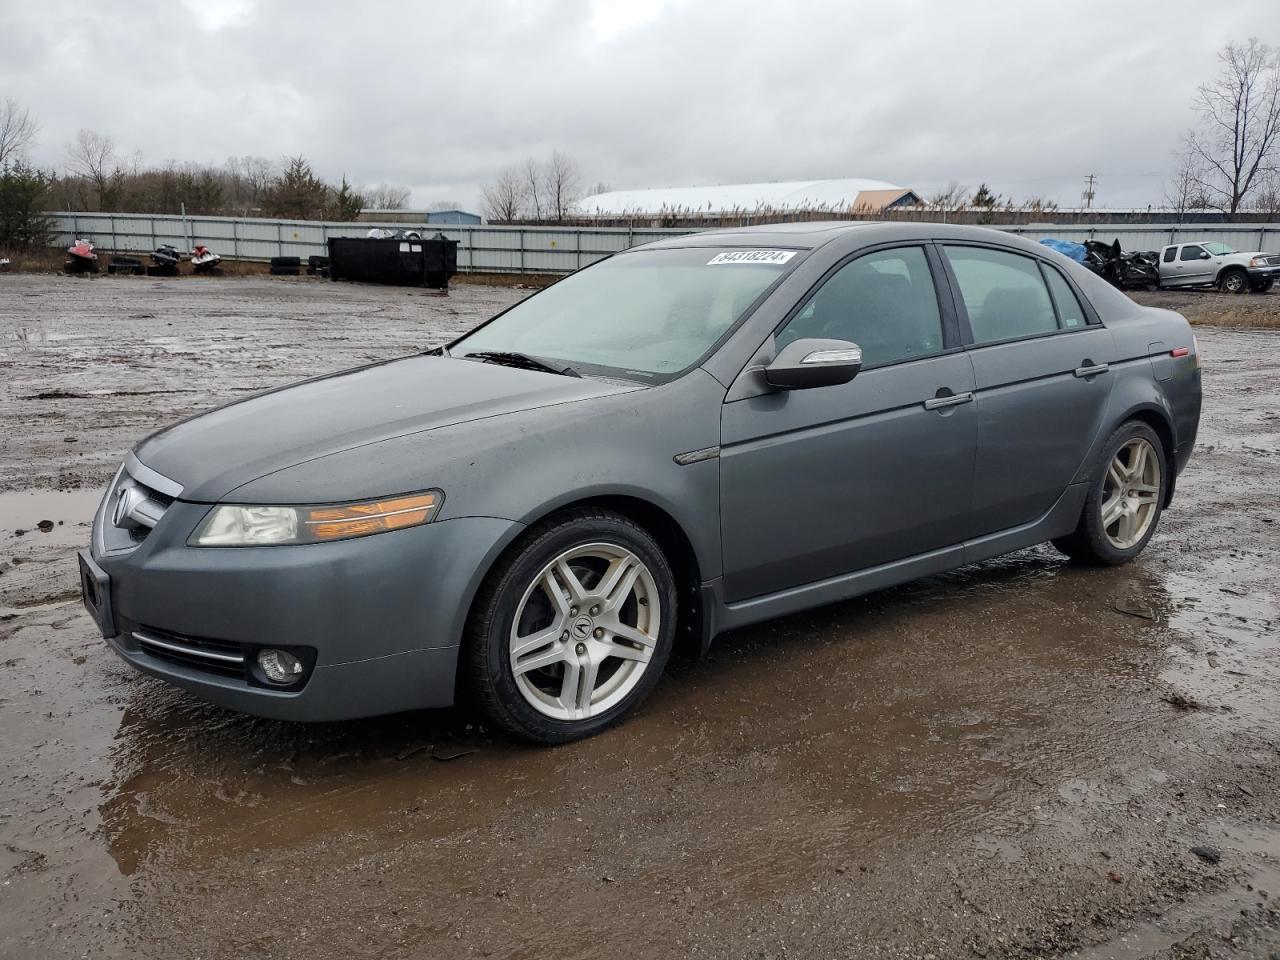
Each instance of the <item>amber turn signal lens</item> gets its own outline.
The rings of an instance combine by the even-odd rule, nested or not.
[[[439,492],[424,493],[356,504],[307,508],[305,522],[313,540],[331,540],[368,535],[426,523],[434,516],[442,499]]]

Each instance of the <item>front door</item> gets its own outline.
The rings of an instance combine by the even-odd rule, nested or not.
[[[1178,260],[1178,274],[1183,284],[1206,284],[1212,282],[1216,268],[1212,258],[1204,247],[1198,244],[1185,244],[1180,250]]]
[[[832,338],[855,342],[863,349],[864,369],[847,385],[775,392],[727,403],[723,410],[721,455],[722,523],[725,599],[734,602],[845,574],[957,543],[968,523],[976,443],[975,381],[971,364],[950,325],[944,334],[943,315],[928,252],[924,245],[889,248],[862,255],[838,268],[775,336],[777,350],[799,338]]]

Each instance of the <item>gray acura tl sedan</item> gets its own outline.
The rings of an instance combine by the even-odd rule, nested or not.
[[[1102,565],[1127,562],[1148,544],[1193,448],[1202,398],[1198,345],[1181,315],[1139,306],[1075,263],[1034,243],[988,229],[931,224],[809,223],[700,233],[636,247],[568,276],[444,347],[279,388],[178,423],[143,440],[125,459],[97,513],[80,565],[85,604],[112,648],[130,665],[232,709],[280,719],[331,720],[451,704],[465,693],[503,730],[551,744],[596,733],[632,711],[655,686],[674,647],[701,653],[719,632],[1050,541],[1073,558]]]

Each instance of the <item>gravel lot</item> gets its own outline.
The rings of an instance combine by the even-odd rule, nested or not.
[[[234,716],[125,668],[105,647],[77,603],[73,549],[87,539],[86,521],[122,455],[145,432],[209,406],[310,374],[427,348],[527,293],[519,289],[458,285],[448,297],[410,290],[255,277],[199,281],[0,275],[0,923],[0,957],[561,957],[905,957],[1268,958],[1280,945],[1280,331],[1211,325],[1267,326],[1280,297],[1149,294],[1144,299],[1193,314],[1205,360],[1206,404],[1197,451],[1152,545],[1138,562],[1113,571],[1073,567],[1047,546],[735,633],[699,662],[681,660],[633,721],[589,742],[535,750],[489,734],[461,709],[313,727]]]

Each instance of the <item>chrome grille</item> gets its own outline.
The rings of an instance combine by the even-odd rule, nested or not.
[[[144,541],[183,490],[181,486],[147,467],[130,452],[108,492],[99,515],[96,532],[101,552],[109,554],[132,549]]]
[[[198,669],[207,672],[238,678],[244,678],[245,662],[243,648],[237,643],[193,637],[148,627],[144,627],[133,631],[132,636],[145,654],[167,662]]]

